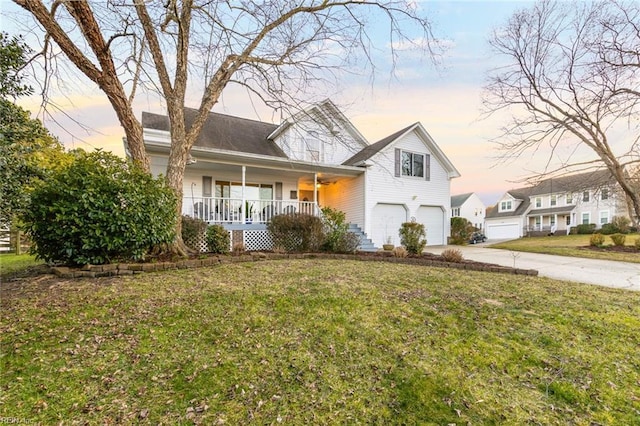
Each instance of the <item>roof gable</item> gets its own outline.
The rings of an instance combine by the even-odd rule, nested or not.
[[[373,144],[366,147],[343,163],[345,165],[360,165],[367,160],[373,157],[385,149],[391,146],[400,140],[406,135],[411,132],[415,132],[423,143],[427,146],[432,154],[441,164],[450,178],[459,177],[460,173],[458,171],[422,125],[419,121],[390,135]]]
[[[464,193],[466,194],[462,194],[451,196],[451,207],[454,208],[462,206],[473,194],[474,193]]]

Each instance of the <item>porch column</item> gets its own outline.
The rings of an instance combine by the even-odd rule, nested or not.
[[[543,215],[540,215],[540,226],[538,230],[538,231],[542,231],[544,226],[543,221]]]
[[[314,201],[316,204],[317,205],[318,196],[318,192],[317,183],[318,185],[317,177],[317,173],[314,173],[314,182],[313,186],[314,190]]]
[[[240,219],[241,223],[244,223],[245,219],[245,204],[246,200],[245,196],[246,174],[246,166],[242,165],[242,177],[241,182],[242,186],[241,195],[242,201],[241,199],[240,214]]]

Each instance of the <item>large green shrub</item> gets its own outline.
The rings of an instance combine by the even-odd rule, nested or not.
[[[29,207],[24,216],[25,227],[34,244],[32,250],[37,257],[49,262],[77,265],[107,263],[115,259],[141,259],[152,246],[173,242],[176,219],[176,198],[173,191],[165,185],[163,179],[155,179],[137,166],[111,154],[99,151],[91,153],[76,151],[74,160],[67,166],[56,172],[33,191]]]
[[[409,253],[414,255],[421,254],[427,244],[425,228],[423,224],[415,222],[406,222],[401,225],[399,233],[402,246],[406,248]]]
[[[346,217],[344,212],[325,206],[322,210],[322,219],[324,227],[325,239],[322,246],[323,250],[331,252],[345,253],[354,252],[360,243],[358,236],[348,231],[348,223],[346,223]]]
[[[229,232],[221,225],[216,224],[211,226],[207,227],[206,232],[206,240],[208,252],[219,254],[227,254],[230,250],[230,237]]]
[[[296,214],[277,215],[267,224],[267,228],[272,237],[274,247],[290,252],[303,252],[318,251],[324,242],[324,227],[322,221],[319,217],[305,214],[295,213]]]
[[[467,219],[460,217],[451,217],[451,234],[450,243],[454,245],[463,245],[467,243],[475,229],[475,228]]]

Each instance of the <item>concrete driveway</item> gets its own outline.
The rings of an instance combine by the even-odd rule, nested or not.
[[[513,267],[538,270],[540,276],[561,280],[577,282],[630,290],[640,291],[640,264],[634,263],[590,259],[542,254],[530,253],[488,248],[485,244],[464,246],[427,246],[426,251],[431,253],[438,254],[449,247],[461,250],[465,259]]]

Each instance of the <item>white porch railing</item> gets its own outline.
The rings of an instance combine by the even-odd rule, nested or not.
[[[316,203],[307,201],[259,200],[210,197],[183,197],[182,214],[203,220],[209,223],[268,223],[274,215],[301,213],[319,216],[321,211]]]

